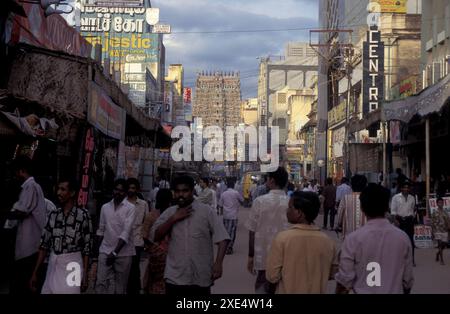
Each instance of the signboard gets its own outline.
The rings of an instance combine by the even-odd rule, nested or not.
[[[430,198],[429,203],[430,213],[433,214],[436,209],[437,211],[437,199],[435,198]],[[444,209],[450,216],[450,197],[443,197],[444,203]]]
[[[83,156],[83,164],[81,174],[81,178],[80,182],[81,184],[80,189],[78,193],[77,205],[81,208],[86,208],[88,200],[90,179],[91,175],[94,156],[95,141],[94,138],[94,131],[91,127],[87,129],[84,141],[83,152],[82,150]]]
[[[144,0],[85,0],[85,5],[88,6],[94,6],[113,7],[142,7],[144,4]]]
[[[333,148],[332,157],[343,157],[343,149],[345,138],[345,127],[343,127],[332,131],[332,138]]]
[[[106,135],[119,140],[124,138],[125,130],[126,113],[121,107],[117,106],[105,92],[98,86],[94,83],[90,83],[91,95],[91,100],[89,104],[88,115],[88,121],[99,130]]]
[[[191,102],[192,89],[188,87],[187,87],[183,89],[183,100],[184,104],[190,104]]]
[[[158,23],[159,21],[159,8],[147,8],[146,13],[146,20],[149,25],[154,25]]]
[[[155,24],[152,29],[152,33],[165,34],[170,34],[171,32],[171,25],[165,24]]]
[[[69,54],[88,58],[91,54],[92,46],[73,28],[69,26],[64,18],[58,14],[54,14],[46,17],[43,10],[40,5],[36,5],[28,3],[21,3],[27,16],[28,17],[22,17],[18,15],[14,15],[12,24],[10,44],[25,43],[34,46],[45,48],[56,51],[61,51]]]
[[[379,108],[380,103],[384,100],[384,44],[381,40],[381,33],[376,26],[372,26],[367,33],[367,40],[363,45],[363,114],[364,116],[373,111]]]
[[[381,8],[381,13],[397,13],[406,14],[407,12],[407,0],[375,0],[372,2],[376,2],[380,4]]]
[[[400,98],[404,98],[409,97],[415,94],[416,92],[417,85],[417,81],[415,77],[411,77],[401,81],[399,85],[399,92]]]
[[[330,126],[337,124],[342,121],[346,119],[346,115],[347,105],[346,101],[342,101],[339,105],[332,108],[328,113],[328,122]],[[354,113],[354,109],[352,105],[350,108],[350,114]]]
[[[125,81],[135,81],[140,82],[144,81],[145,83],[145,73],[124,73],[124,77]]]
[[[432,248],[434,247],[432,237],[432,228],[429,226],[421,225],[418,225],[414,226],[414,242],[416,247],[424,249],[425,248]]]
[[[102,59],[110,58],[112,62],[135,62],[145,63],[158,62],[159,50],[159,35],[150,33],[150,25],[147,21],[147,11],[152,8],[138,7],[123,8],[113,7],[97,7],[81,6],[80,11],[80,29],[81,33],[91,45],[102,44]]]

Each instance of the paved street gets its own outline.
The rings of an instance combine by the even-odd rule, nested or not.
[[[245,219],[247,218],[249,209],[243,207],[239,214],[239,223],[238,227],[234,253],[233,255],[226,255],[224,263],[224,277],[217,281],[212,291],[216,294],[254,294],[253,286],[255,278],[246,269],[248,246],[248,233],[244,226]],[[433,249],[416,249],[416,261],[417,267],[414,268],[415,282],[412,293],[419,294],[423,293],[428,294],[440,294],[438,293],[450,294],[450,249],[444,250],[444,259],[447,265],[443,266],[434,261],[436,251]],[[334,293],[335,281],[329,283],[328,293]],[[336,239],[338,246],[339,243],[334,232],[327,231],[328,235]],[[320,215],[316,221],[321,225],[322,217]]]

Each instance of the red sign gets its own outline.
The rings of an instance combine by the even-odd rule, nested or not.
[[[23,3],[22,5],[28,17],[23,17],[16,15],[14,16],[10,43],[13,44],[23,43],[52,50],[59,51],[87,58],[90,57],[92,46],[73,28],[69,26],[64,18],[58,14],[53,14],[45,18],[44,11],[40,5],[35,4]]]
[[[184,104],[189,104],[191,103],[191,99],[192,89],[190,88],[184,88],[183,91],[183,98]]]
[[[92,170],[93,158],[95,144],[94,137],[94,133],[92,128],[89,128],[86,133],[83,150],[83,163],[80,182],[81,184],[80,189],[78,195],[78,199],[77,203],[80,208],[86,208],[87,202],[88,202],[89,188],[90,178]]]

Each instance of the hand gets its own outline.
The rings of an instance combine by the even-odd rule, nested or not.
[[[177,222],[185,219],[191,215],[193,210],[192,207],[193,206],[189,206],[185,208],[179,208],[176,212],[172,217],[175,222]]]
[[[81,292],[85,292],[87,290],[88,286],[88,277],[87,272],[83,277],[81,284]]]
[[[109,266],[113,265],[115,260],[116,256],[114,256],[114,255],[112,252],[107,256],[106,265]]]
[[[254,269],[254,258],[252,257],[248,257],[247,269],[252,275],[256,275],[256,271]]]
[[[29,287],[31,291],[36,292],[37,290],[37,276],[34,272],[29,282]]]
[[[222,264],[220,263],[214,263],[213,268],[212,275],[211,277],[213,281],[214,281],[222,277]]]

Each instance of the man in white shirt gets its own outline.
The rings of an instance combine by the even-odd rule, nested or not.
[[[289,199],[284,190],[288,180],[288,174],[284,168],[280,167],[275,172],[269,173],[266,183],[269,193],[258,197],[254,201],[250,210],[249,217],[245,225],[249,231],[249,250],[247,267],[250,273],[257,274],[255,286],[255,292],[259,294],[274,294],[276,286],[267,281],[265,272],[266,268],[266,260],[273,240],[280,231],[286,230],[289,226],[286,215]]]
[[[209,205],[212,209],[213,203],[213,193],[211,189],[209,187],[209,178],[204,177],[206,178],[202,178],[199,180],[199,184],[202,190],[201,191],[198,195],[197,200],[204,204]]]
[[[233,189],[233,180],[228,178],[227,183],[228,189],[223,193],[219,201],[219,207],[223,207],[223,220],[225,228],[230,236],[231,240],[228,245],[227,249],[226,254],[229,255],[233,253],[233,247],[236,236],[237,225],[238,221],[238,212],[241,204],[243,204],[244,200],[241,194],[237,191]]]
[[[143,257],[144,247],[144,243],[142,231],[142,228],[145,217],[149,212],[148,205],[146,201],[138,198],[138,194],[140,191],[140,182],[135,178],[130,178],[127,180],[128,188],[128,194],[127,201],[135,206],[135,220],[133,228],[133,238],[136,252],[136,256],[133,256],[128,285],[128,294],[139,294],[142,287],[142,283],[140,267],[141,257]]]
[[[341,184],[337,187],[336,192],[336,209],[340,208],[339,207],[340,202],[344,197],[344,196],[352,193],[352,189],[348,184],[349,181],[348,178],[344,177],[341,180]]]
[[[99,242],[100,244],[96,288],[96,292],[100,294],[125,294],[127,290],[128,279],[132,262],[132,258],[135,254],[135,246],[133,236],[133,228],[135,220],[135,207],[125,199],[127,194],[128,186],[126,181],[120,178],[114,183],[113,200],[103,205],[101,209],[99,227],[96,235],[100,237]]]
[[[32,176],[32,162],[28,157],[22,156],[18,156],[14,161],[12,166],[15,172],[17,179],[22,183],[21,190],[18,201],[14,205],[12,210],[7,217],[9,221],[17,221],[17,230],[15,248],[15,259],[10,290],[10,294],[30,294],[29,281],[33,273],[34,267],[37,261],[41,235],[46,222],[46,206],[42,189]],[[36,292],[39,293],[43,283],[42,277],[38,279]]]
[[[407,234],[410,239],[412,246],[413,265],[415,266],[414,251],[414,218],[416,214],[415,208],[416,206],[415,197],[409,193],[410,191],[410,186],[408,182],[404,182],[401,187],[401,193],[397,194],[392,198],[391,207],[391,213],[395,218],[396,225]]]

